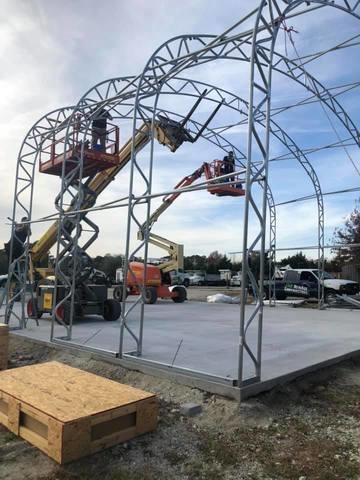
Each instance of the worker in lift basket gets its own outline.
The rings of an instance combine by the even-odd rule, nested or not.
[[[113,120],[113,119],[109,112],[104,108],[99,109],[101,110],[95,111],[92,122],[92,148],[95,150],[99,149],[99,150],[104,151],[106,150],[106,141],[107,123],[107,119]],[[98,141],[100,141],[100,148],[98,146]]]
[[[228,154],[223,159],[221,167],[221,173],[222,175],[231,173],[235,171],[235,161],[234,152],[229,150]],[[229,178],[223,180],[226,182],[231,182],[235,181],[235,176],[231,177],[227,177]],[[242,184],[240,183],[236,183],[238,184],[233,184],[234,188],[238,188],[240,189],[242,188]]]

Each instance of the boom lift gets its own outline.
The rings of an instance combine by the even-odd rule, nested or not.
[[[99,194],[105,190],[130,160],[132,151],[132,139],[129,139],[119,150],[119,128],[112,124],[106,134],[106,144],[103,150],[90,146],[90,140],[79,143],[74,129],[73,141],[64,155],[65,139],[53,141],[48,150],[44,149],[40,161],[40,172],[61,176],[63,161],[69,174],[78,164],[81,151],[83,151],[83,178],[87,180],[81,186],[82,199],[80,209],[90,208],[95,204]],[[72,277],[75,256],[79,267],[75,273],[75,297],[74,306],[76,316],[80,318],[87,314],[100,314],[107,320],[115,320],[120,317],[121,307],[117,301],[107,299],[107,285],[103,278],[96,274],[90,258],[85,251],[96,238],[99,230],[87,217],[86,212],[80,215],[80,220],[94,229],[94,235],[84,246],[73,251],[69,246],[64,246],[63,251],[67,261],[64,267],[68,269],[68,277]],[[37,264],[47,256],[49,251],[55,245],[59,224],[56,220],[31,248],[29,265],[35,268],[28,274],[31,279],[35,278],[36,293],[26,306],[29,318],[40,318],[43,313],[51,313],[54,308],[54,270],[37,268]],[[193,143],[198,139],[218,110],[220,105],[216,108],[195,137],[191,136],[185,125],[206,93],[205,90],[186,117],[181,123],[160,115],[155,122],[155,138],[174,152],[186,141]],[[135,154],[144,148],[150,140],[151,122],[145,122],[137,131],[134,143]],[[70,302],[66,301],[55,313],[56,319],[63,324],[68,324],[70,315]],[[69,291],[67,286],[58,281],[56,296],[57,302],[66,297]],[[69,235],[75,227],[74,221],[65,217],[62,221],[62,231]],[[66,211],[71,212],[78,203],[75,197]]]
[[[128,272],[127,281],[127,294],[132,295],[140,295],[138,284],[145,284],[145,299],[146,303],[151,304],[155,303],[158,298],[171,298],[175,303],[180,303],[186,300],[187,293],[185,287],[181,285],[171,286],[170,272],[184,269],[183,246],[153,233],[150,231],[154,224],[159,218],[173,203],[181,194],[181,191],[170,194],[164,197],[162,203],[150,217],[148,227],[149,231],[148,236],[148,242],[153,245],[166,250],[170,259],[158,265],[148,264],[146,270],[146,277],[144,282],[144,264],[140,262],[130,262],[130,268],[133,273]],[[176,185],[174,189],[182,189],[188,187],[204,175],[207,180],[212,180],[222,175],[226,169],[226,159],[222,160],[215,160],[210,163],[205,163],[191,174],[185,177]],[[216,185],[216,183],[209,184],[207,188],[208,192],[217,196],[231,196],[236,197],[246,195],[240,182],[237,183],[228,185]],[[121,300],[123,290],[121,285],[114,288],[114,299]],[[144,240],[147,226],[145,222],[138,232],[138,240]],[[236,175],[230,177],[232,181],[236,182],[240,179]]]

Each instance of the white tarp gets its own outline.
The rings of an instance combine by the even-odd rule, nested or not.
[[[240,297],[233,297],[218,293],[219,294],[211,295],[207,296],[207,302],[210,303],[222,303],[239,304],[240,302]]]

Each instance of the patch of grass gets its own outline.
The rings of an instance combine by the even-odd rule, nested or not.
[[[297,479],[301,476],[315,480],[328,480],[347,479],[354,478],[360,471],[358,465],[350,460],[348,454],[344,453],[343,449],[335,441],[325,438],[320,439],[306,438],[299,438],[293,437],[274,446],[271,456],[262,459],[264,471],[275,478],[282,477],[289,479]]]
[[[328,387],[326,391],[317,393],[316,397],[323,402],[326,402],[328,412],[332,412],[332,415],[338,414],[347,415],[358,417],[360,416],[360,386],[356,385],[333,385]]]
[[[171,465],[175,465],[174,466],[184,462],[185,458],[186,458],[184,454],[179,453],[175,450],[168,450],[163,453],[164,457]]]
[[[19,440],[19,437],[18,437],[14,434],[13,433],[6,430],[0,433],[0,444],[4,444],[18,440]]]
[[[206,462],[211,462],[215,460],[217,462],[224,466],[234,466],[238,464],[240,459],[239,456],[239,445],[230,438],[225,436],[213,436],[210,434],[202,431],[202,441],[200,445],[200,450]]]
[[[223,480],[224,476],[224,472],[222,468],[220,470],[218,465],[213,462],[205,462],[200,459],[196,459],[186,465],[185,470],[189,480]]]
[[[158,472],[151,471],[150,467],[145,467],[140,471],[131,471],[127,469],[123,469],[115,471],[109,476],[109,480],[159,480],[161,477]]]
[[[247,428],[239,429],[230,435],[212,435],[207,432],[201,432],[201,452],[204,459],[204,463],[214,461],[220,464],[225,468],[238,466],[245,463],[258,463],[265,475],[274,478],[282,478],[298,480],[299,477],[304,476],[312,480],[335,480],[356,478],[360,473],[360,465],[351,459],[351,446],[329,438],[325,435],[314,434],[311,425],[297,418],[292,418],[279,425],[273,425],[269,428]]]
[[[94,472],[89,470],[89,473],[84,472],[80,473],[72,473],[62,468],[61,468],[54,474],[50,477],[45,477],[38,480],[88,480],[97,478],[101,478],[103,480],[159,480],[162,478],[158,472],[152,472],[149,467],[144,467],[144,469],[135,471],[124,468],[125,469],[116,469],[109,474],[102,472],[101,474],[98,472],[95,478]]]

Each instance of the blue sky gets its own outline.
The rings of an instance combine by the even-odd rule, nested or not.
[[[220,33],[255,6],[253,1],[228,1],[223,6],[213,0],[187,0],[180,2],[134,0],[130,2],[109,0],[101,4],[95,1],[34,1],[5,0],[2,4],[4,14],[0,21],[1,88],[0,169],[1,176],[0,229],[0,242],[7,240],[9,228],[5,223],[11,209],[17,153],[25,133],[42,114],[60,106],[73,104],[93,85],[108,78],[139,73],[152,52],[168,38],[185,33]],[[216,198],[204,192],[183,195],[161,218],[154,228],[154,232],[185,244],[185,254],[206,254],[215,249],[224,252],[241,250],[243,203],[241,199]],[[336,45],[359,32],[358,23],[348,16],[329,8],[288,22],[300,33],[292,34],[299,54],[304,55]],[[195,145],[186,144],[174,154],[160,146],[156,148],[154,190],[163,191],[173,186],[202,163],[222,156],[222,152],[202,140]],[[310,148],[337,141],[336,134],[319,104],[315,103],[276,116],[276,120],[302,148]],[[278,246],[313,245],[316,241],[317,227],[316,204],[314,200],[278,207]],[[331,53],[307,65],[308,70],[329,88],[359,80],[359,47]],[[359,178],[343,149],[339,148],[309,155],[320,179],[324,191],[328,191],[359,186]],[[230,90],[240,96],[246,97],[248,89],[248,65],[232,62],[216,62],[188,71],[186,75]],[[294,160],[271,162],[270,179],[276,203],[312,193],[312,187],[306,175]],[[93,215],[102,230],[90,253],[95,254],[123,252],[125,217],[124,209]],[[330,241],[335,227],[341,224],[353,207],[357,193],[325,197],[326,215],[326,240]],[[59,180],[37,175],[34,203],[34,218],[52,212],[54,195],[59,186]],[[307,97],[309,93],[282,75],[275,73],[273,81],[273,107],[285,105]],[[128,172],[124,171],[98,201],[108,201],[127,193]],[[359,93],[357,89],[338,97],[355,123],[359,122]],[[246,143],[245,128],[237,128],[226,137],[244,152]],[[236,118],[227,111],[223,111],[214,119],[213,127]],[[287,152],[277,140],[271,140],[271,157]],[[171,103],[172,110],[184,113],[191,103],[182,100]],[[349,135],[335,117],[330,117],[341,139]],[[211,106],[205,103],[199,110],[196,119],[201,120],[209,114]],[[276,50],[285,54],[284,37],[281,31]],[[358,150],[349,146],[351,157],[360,166]],[[34,226],[34,240],[41,234],[43,226]],[[287,52],[294,59],[295,52],[287,41]],[[257,228],[252,221],[249,234],[253,235]],[[122,140],[126,136],[127,126],[122,126]],[[154,249],[152,256],[162,254]]]

